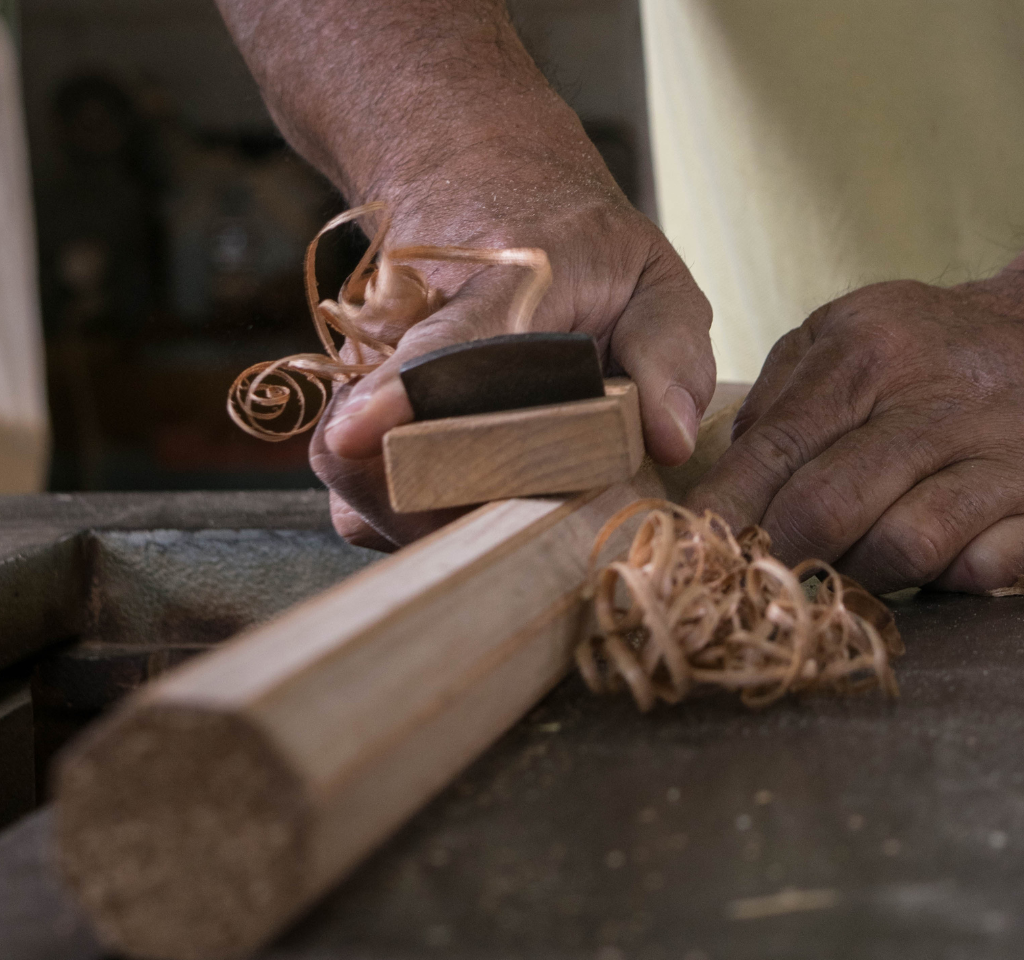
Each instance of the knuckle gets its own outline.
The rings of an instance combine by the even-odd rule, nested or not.
[[[332,513],[331,518],[333,527],[338,536],[350,543],[354,545],[360,545],[359,538],[364,531],[364,526],[358,519],[343,513]]]
[[[647,256],[639,277],[634,281],[633,290],[644,288],[657,288],[664,297],[671,299],[674,312],[686,317],[687,326],[695,330],[709,331],[713,317],[713,309],[710,301],[694,280],[680,256],[666,241],[648,248]]]
[[[346,538],[358,532],[366,523],[347,502],[340,493],[332,489],[329,493],[330,501],[330,514],[333,526],[339,535]]]
[[[865,288],[829,305],[827,312],[820,320],[824,335],[842,341],[844,353],[865,360],[888,361],[903,354],[915,340],[907,319],[911,314],[909,300],[920,298],[898,291],[904,286],[901,282]]]
[[[817,360],[821,399],[830,408],[840,412],[856,408],[866,397],[875,395],[881,385],[891,380],[894,372],[905,371],[920,351],[920,345],[915,346],[913,340],[880,318],[855,314],[843,325],[820,339]]]
[[[748,446],[749,455],[764,469],[774,475],[782,471],[789,475],[811,458],[811,452],[806,435],[798,422],[791,418],[783,418],[769,423],[761,423]]]
[[[760,411],[752,404],[745,402],[734,418],[731,430],[731,440],[735,441],[745,434],[753,425],[760,416]]]
[[[813,556],[831,563],[858,538],[856,500],[852,502],[848,491],[838,485],[833,477],[819,473],[803,477],[798,473],[772,506],[765,518],[765,524],[781,551],[794,560],[800,560]]]
[[[889,366],[901,357],[906,358],[907,342],[897,327],[871,311],[853,314],[844,331],[844,349],[848,358],[847,369],[859,374],[872,373]]]
[[[788,332],[776,341],[769,352],[762,367],[762,373],[781,364],[788,365],[804,353],[811,343],[811,338],[808,331],[802,326]]]
[[[336,491],[330,490],[330,512],[332,524],[337,534],[351,545],[376,549],[388,549],[385,541],[381,534],[375,529],[349,504]]]
[[[835,309],[835,301],[830,301],[813,310],[801,326],[808,329],[812,334],[824,328],[828,325],[829,320]]]
[[[856,511],[860,499],[830,473],[817,471],[807,476],[794,478],[791,500],[802,505],[804,535],[809,543],[831,554],[853,542],[856,537]]]
[[[710,301],[703,291],[687,276],[686,281],[686,287],[688,295],[686,303],[688,314],[692,319],[697,328],[703,330],[709,330],[713,321],[713,309]]]
[[[876,539],[879,557],[898,577],[899,582],[907,586],[921,586],[934,580],[948,565],[949,558],[945,547],[946,533],[936,525],[921,518],[911,520],[893,520],[883,523]]]

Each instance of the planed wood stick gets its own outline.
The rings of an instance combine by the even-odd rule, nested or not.
[[[640,496],[658,496],[663,488],[652,470],[644,467],[632,482],[567,498],[501,501],[486,506],[266,624],[167,675],[88,731],[63,757],[56,778],[58,863],[107,944],[122,954],[158,960],[226,960],[247,955],[280,931],[516,721],[567,672],[584,613],[580,596],[593,537],[609,515]],[[630,525],[608,545],[608,557],[625,551],[634,529]]]
[[[390,430],[384,437],[384,456],[391,507],[399,513],[475,504],[500,498],[581,491],[631,479],[640,467],[644,453],[637,387],[627,379],[606,380],[605,397],[539,407],[411,423]]]

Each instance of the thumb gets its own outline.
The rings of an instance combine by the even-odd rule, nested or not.
[[[616,325],[611,342],[613,359],[627,372],[638,386],[646,449],[657,462],[671,466],[685,462],[692,454],[701,418],[714,393],[716,370],[709,333],[712,314],[710,304],[679,261],[678,268],[673,264],[660,276],[649,267],[644,271],[628,304]]]
[[[343,403],[333,405],[323,428],[323,439],[328,449],[341,458],[358,461],[381,454],[383,436],[392,428],[413,420],[413,412],[399,374],[402,363],[445,346],[508,332],[508,305],[519,278],[513,277],[473,277],[446,306],[412,327],[404,334],[395,351],[382,365],[355,385]]]

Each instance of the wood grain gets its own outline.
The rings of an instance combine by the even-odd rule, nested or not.
[[[74,744],[59,765],[56,788],[58,862],[107,944],[122,955],[163,960],[216,960],[246,956],[281,930],[503,733],[565,674],[586,613],[580,593],[594,536],[609,516],[638,497],[661,495],[662,485],[648,464],[632,481],[568,498],[518,499],[489,504],[264,625],[187,664],[140,692]],[[634,528],[627,525],[608,543],[607,556],[624,552]]]
[[[626,481],[636,473],[643,458],[643,441],[636,385],[627,380],[608,380],[605,397],[533,408],[412,423],[392,429],[384,438],[384,457],[391,506],[396,512],[405,513],[472,504],[511,497],[574,492]]]

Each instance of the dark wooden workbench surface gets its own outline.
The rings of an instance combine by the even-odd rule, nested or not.
[[[705,700],[640,716],[625,699],[595,700],[572,677],[264,956],[276,960],[344,958],[672,958],[676,960],[940,960],[1020,957],[1024,948],[1024,601],[919,595],[895,604],[909,651],[897,668],[903,694],[898,704],[879,700],[789,702],[755,715],[724,699]],[[7,960],[84,960],[103,956],[48,866],[49,813],[25,818],[0,837],[0,955]]]

